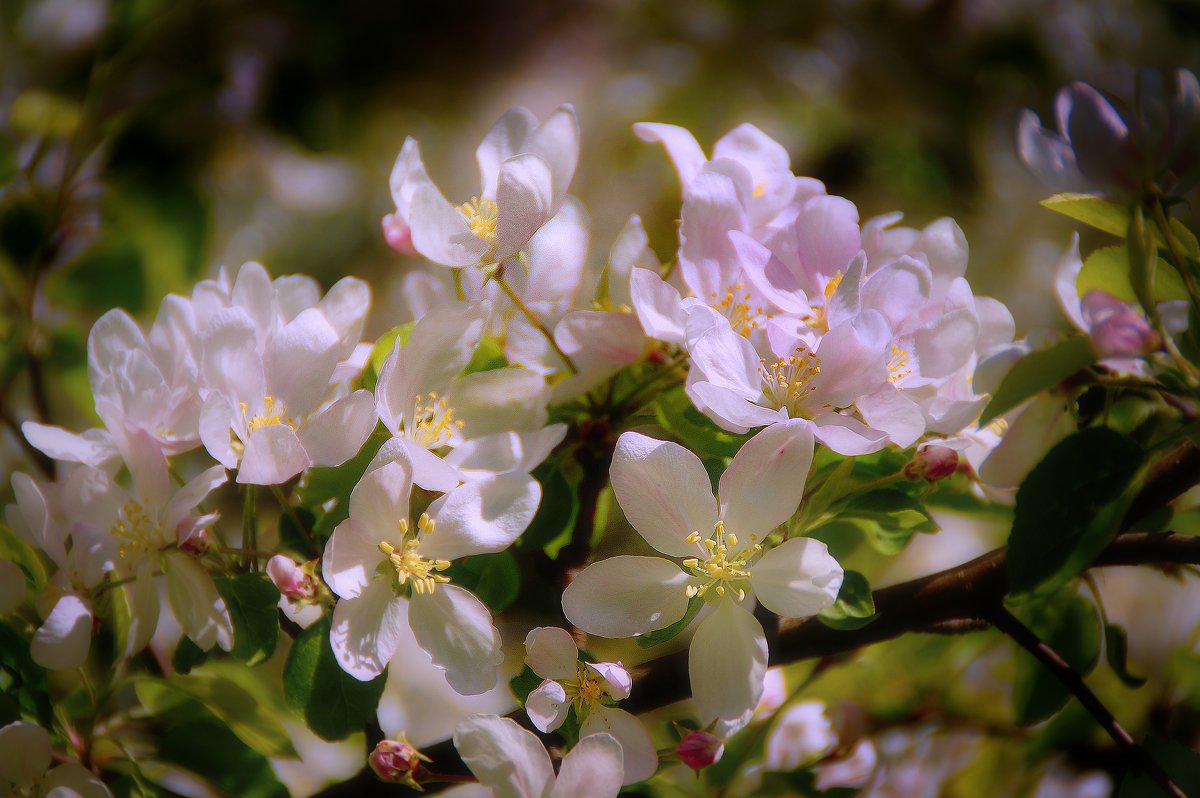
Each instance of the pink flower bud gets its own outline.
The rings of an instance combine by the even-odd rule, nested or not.
[[[269,559],[266,570],[268,575],[279,591],[288,598],[304,600],[314,598],[316,591],[316,586],[312,576],[307,573],[294,561],[284,555],[278,554]]]
[[[413,255],[417,254],[412,242],[412,232],[410,227],[395,214],[388,214],[382,218],[382,229],[384,237],[388,245],[399,253],[407,255]]]
[[[1088,324],[1093,348],[1101,358],[1131,358],[1148,356],[1160,348],[1162,341],[1145,318],[1119,299],[1102,291],[1094,290],[1088,292],[1081,302],[1081,308],[1085,320]]]
[[[210,545],[209,534],[207,528],[192,528],[187,535],[178,541],[179,547],[182,551],[192,556],[199,556],[205,553],[208,549]]]
[[[377,776],[384,781],[395,783],[401,783],[420,789],[414,777],[422,761],[430,761],[405,740],[384,740],[379,742],[368,758],[368,763]]]
[[[937,445],[931,445],[919,449],[910,462],[905,465],[904,473],[907,478],[912,480],[923,479],[929,482],[935,482],[951,476],[957,471],[959,460],[957,451],[949,447]]]
[[[710,733],[705,731],[694,731],[687,734],[677,746],[676,751],[682,762],[690,768],[696,771],[715,763],[722,757],[724,749],[724,741]]]

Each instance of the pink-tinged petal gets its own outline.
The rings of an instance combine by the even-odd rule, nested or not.
[[[16,787],[23,788],[33,786],[45,773],[52,763],[52,748],[49,734],[39,726],[21,721],[17,721],[0,728],[0,779]]]
[[[339,601],[333,609],[330,643],[338,662],[347,673],[361,681],[370,681],[382,673],[403,638],[404,633],[406,600],[395,596],[386,580],[375,580],[356,598]]]
[[[638,123],[633,126],[634,134],[643,141],[651,143],[659,143],[663,145],[677,172],[681,185],[686,186],[691,183],[707,160],[705,154],[692,134],[684,128],[674,125],[658,123]]]
[[[622,745],[608,733],[597,733],[583,738],[563,759],[558,776],[548,798],[616,798],[626,777],[623,771]]]
[[[627,698],[632,686],[632,678],[628,670],[620,662],[587,662],[584,667],[594,673],[600,678],[603,687],[610,697],[617,701]]]
[[[976,355],[981,355],[997,347],[1010,344],[1015,336],[1015,324],[1012,314],[1004,304],[997,300],[989,297],[980,296],[975,298],[975,309],[980,325],[979,335],[976,344]]]
[[[541,157],[550,168],[553,201],[551,207],[556,210],[566,194],[577,165],[580,146],[580,129],[574,109],[570,104],[564,104],[555,109],[529,136],[524,146],[527,150]]]
[[[514,107],[505,111],[489,130],[476,150],[476,159],[481,172],[483,197],[495,197],[502,162],[526,149],[526,141],[538,123],[534,114],[524,107]]]
[[[750,717],[763,691],[768,656],[767,643],[760,624],[748,610],[730,599],[718,601],[712,613],[699,624],[689,650],[689,674],[693,695],[702,725],[717,719],[739,722]]]
[[[1136,146],[1131,140],[1128,127],[1121,115],[1103,95],[1093,87],[1083,82],[1074,82],[1061,90],[1055,101],[1060,127],[1070,141],[1079,169],[1085,177],[1107,188],[1113,186],[1128,189],[1136,187],[1139,179]]]
[[[534,430],[544,426],[548,418],[546,406],[550,396],[550,387],[541,375],[527,369],[509,367],[469,374],[454,381],[447,394],[447,404],[453,409],[455,418],[464,424],[458,434],[465,438],[475,438],[510,430]]]
[[[627,520],[655,548],[666,555],[691,556],[695,548],[683,541],[695,530],[706,536],[717,520],[717,508],[706,470],[697,456],[678,444],[659,440],[634,432],[624,432],[618,440],[610,470],[610,477],[614,492]]]
[[[21,431],[30,444],[54,460],[82,463],[97,468],[103,468],[119,455],[107,432],[96,430],[101,434],[93,435],[72,433],[60,427],[26,421],[21,426]]]
[[[278,277],[272,282],[275,303],[285,322],[294,320],[303,310],[314,307],[321,301],[321,285],[313,278],[306,275],[294,274]]]
[[[1079,236],[1077,232],[1072,234],[1072,241],[1055,269],[1054,287],[1060,307],[1066,316],[1079,331],[1087,331],[1088,325],[1082,315],[1081,302],[1077,287],[1077,280],[1083,265],[1079,249]]]
[[[816,790],[823,792],[839,787],[859,788],[865,786],[876,771],[878,756],[871,738],[865,738],[860,740],[846,756],[819,764],[813,767]],[[1096,794],[1104,794],[1110,788],[1106,785]]]
[[[754,189],[747,204],[750,210],[750,223],[757,227],[768,223],[794,199],[798,185],[790,170],[790,157],[784,147],[751,124],[743,123],[718,140],[714,146],[713,160],[728,159],[736,161],[749,171],[753,179]]]
[[[859,397],[878,389],[886,383],[889,375],[885,358],[891,335],[890,327],[879,312],[868,309],[851,321],[835,327],[822,338],[816,351],[821,371],[813,381],[816,387],[811,401],[839,408],[851,406]]]
[[[411,207],[409,221],[412,232],[412,245],[423,256],[436,263],[454,268],[462,268],[479,264],[488,252],[489,244],[472,233],[466,218],[455,209],[432,183],[421,182],[415,189],[411,198]]]
[[[409,439],[405,438],[393,438],[386,442],[373,459],[367,470],[368,473],[383,464],[394,461],[402,463],[411,471],[413,483],[427,490],[442,492],[450,491],[466,478],[455,466]]]
[[[379,467],[369,468],[352,491],[349,516],[377,538],[376,542],[388,541],[398,545],[403,540],[398,530],[401,520],[408,521],[412,483],[412,471],[408,464],[400,459],[382,463]]]
[[[906,256],[891,262],[872,274],[862,288],[862,306],[880,311],[891,325],[895,328],[925,305],[932,289],[932,276],[927,266],[916,259]]]
[[[163,515],[168,531],[172,531],[182,521],[214,490],[227,482],[228,476],[223,466],[214,466],[206,470],[186,483],[174,492],[163,511]]]
[[[529,473],[540,464],[563,439],[566,432],[566,425],[554,424],[532,432],[506,432],[466,441],[446,454],[445,462],[452,465],[464,474],[480,477],[510,472]]]
[[[523,153],[505,161],[501,168],[496,195],[497,215],[494,260],[498,262],[513,256],[527,245],[534,233],[551,218],[555,210],[553,186],[554,176],[549,165],[541,156],[530,153]]]
[[[528,267],[527,282],[521,295],[527,303],[546,302],[569,302],[577,291],[583,276],[590,236],[590,220],[581,202],[569,196],[556,214],[533,235],[526,248]]]
[[[1077,165],[1074,152],[1069,142],[1057,134],[1043,128],[1039,116],[1026,108],[1019,117],[1017,135],[1017,146],[1021,159],[1043,182],[1055,190],[1068,191],[1081,189],[1086,182]]]
[[[684,315],[680,306],[681,298],[678,291],[660,278],[656,272],[643,268],[633,268],[629,288],[632,305],[647,336],[664,342],[684,344]]]
[[[409,609],[409,624],[419,645],[428,652],[434,664],[445,670],[446,681],[459,693],[465,695],[480,695],[495,686],[499,667],[503,660],[499,634],[485,605],[469,591],[451,584],[441,584],[430,594],[413,594]]]
[[[828,279],[845,270],[852,259],[861,250],[861,240],[858,211],[854,204],[842,197],[822,195],[808,200],[804,205],[795,227],[797,253],[803,272],[796,275],[802,285],[819,287],[821,282],[818,277]]]
[[[634,315],[623,313],[592,311],[575,311],[565,315],[555,327],[554,334],[556,341],[581,370],[609,367],[622,367],[640,360],[647,348],[642,326]]]
[[[274,290],[269,274],[261,264],[256,262],[246,262],[240,267],[232,289],[232,303],[250,316],[259,335],[265,335],[272,325],[272,310],[274,295]]]
[[[535,727],[544,733],[554,731],[566,720],[570,706],[563,686],[555,681],[546,678],[527,698],[525,704],[526,711]]]
[[[648,238],[639,216],[635,214],[629,218],[617,237],[609,253],[607,280],[608,296],[614,306],[633,306],[630,285],[630,280],[635,269],[642,269],[657,274],[660,267],[656,255],[649,246]]]
[[[376,426],[377,421],[374,398],[369,391],[359,390],[346,397],[341,398],[312,418],[300,431],[300,440],[315,466],[327,467],[340,465],[358,453]]]
[[[198,427],[201,441],[211,456],[225,467],[231,469],[236,469],[241,456],[232,448],[232,417],[233,411],[229,401],[221,394],[211,393],[201,408]]]
[[[807,313],[810,309],[805,295],[799,284],[783,263],[765,246],[741,231],[735,230],[729,233],[730,241],[743,272],[755,290],[782,311],[796,314]]]
[[[732,171],[746,183],[746,194],[750,190],[748,173],[734,162],[722,161],[720,167],[709,164],[685,187],[680,228],[680,268],[686,283],[696,296],[707,299],[715,295],[721,298],[736,280],[740,270],[734,250],[728,239],[728,232],[746,228],[745,214],[738,188],[738,179],[724,172]]]
[[[294,430],[283,424],[271,424],[250,432],[239,468],[236,481],[240,484],[278,485],[295,476],[311,465],[311,460]]]
[[[488,714],[475,714],[458,724],[453,735],[454,746],[470,770],[479,780],[480,784],[493,790],[497,798],[546,798],[556,778],[549,756],[539,739],[510,719]]]
[[[719,491],[721,506],[720,514],[727,531],[737,534],[742,548],[751,545],[754,536],[763,537],[792,516],[800,504],[814,451],[814,438],[810,423],[800,419],[794,419],[768,426],[743,445],[720,478]]]
[[[684,616],[689,602],[685,592],[689,577],[674,563],[662,558],[621,555],[593,563],[578,574],[563,593],[563,611],[571,623],[586,631],[604,637],[618,638],[631,637],[668,626]]]
[[[922,230],[914,247],[915,251],[922,252],[926,255],[935,283],[946,282],[961,277],[965,274],[969,251],[965,234],[953,219],[947,217],[936,220]]]
[[[525,641],[526,654],[525,663],[541,678],[553,680],[565,680],[574,679],[576,675],[578,656],[578,647],[569,633],[564,629],[557,627],[537,627],[529,632]]]
[[[30,645],[30,656],[40,665],[51,670],[64,670],[79,667],[86,661],[91,644],[93,615],[90,609],[81,597],[74,594],[66,594],[59,599],[41,627],[36,630]]]
[[[793,538],[766,552],[752,568],[751,578],[755,596],[768,609],[783,617],[799,618],[814,615],[835,602],[843,580],[843,569],[829,553],[826,544],[809,538]]]
[[[343,599],[356,599],[372,582],[379,564],[385,560],[378,543],[385,542],[366,524],[351,517],[341,522],[335,529],[325,547],[322,564],[322,576],[333,592]]]
[[[118,355],[131,350],[146,350],[148,346],[145,336],[135,320],[123,309],[112,309],[101,316],[93,325],[89,333],[87,344],[89,381],[94,391],[108,372],[111,364]]]
[[[837,284],[833,294],[827,301],[826,321],[828,330],[849,322],[853,322],[861,313],[863,309],[862,290],[867,261],[865,251],[860,251],[850,262],[844,272],[842,279]],[[824,288],[827,292],[832,282]]]
[[[707,382],[696,382],[691,387],[695,394],[705,405],[704,412],[721,426],[735,432],[742,433],[749,429],[776,423],[788,419],[786,410],[772,410],[759,404],[735,390]]]
[[[258,329],[242,307],[220,309],[208,323],[201,336],[201,361],[200,372],[202,388],[221,394],[234,403],[240,402],[259,403],[266,394],[265,373],[257,342]]]
[[[658,757],[656,749],[644,725],[637,717],[622,709],[602,706],[596,706],[581,726],[580,731],[581,738],[588,738],[598,734],[610,734],[620,745],[623,764],[623,784],[633,784],[647,779],[655,773],[658,767]]]
[[[508,473],[468,482],[452,490],[431,504],[428,511],[435,522],[436,532],[422,541],[422,555],[432,558],[451,560],[475,554],[499,552],[508,547],[528,526],[536,514],[541,497],[541,485],[528,474]]]
[[[853,417],[834,413],[828,413],[817,417],[813,422],[814,435],[817,440],[835,452],[848,456],[854,456],[871,453],[881,449],[889,443],[887,434],[869,427]]]
[[[887,433],[890,441],[901,448],[907,448],[915,443],[926,431],[926,420],[921,408],[903,391],[889,385],[858,400],[857,407],[868,425],[877,430]]]
[[[760,358],[748,340],[732,330],[728,323],[713,325],[697,338],[689,342],[689,353],[694,367],[705,381],[736,391],[748,398],[761,395]]]
[[[919,367],[921,377],[935,379],[947,377],[964,366],[975,352],[979,331],[979,320],[972,311],[961,309],[942,315],[933,324],[916,331],[913,344]]]
[[[272,336],[264,360],[266,371],[268,394],[283,401],[289,415],[298,420],[303,419],[319,406],[333,372],[340,358],[340,336],[321,312],[313,307],[303,311]]]

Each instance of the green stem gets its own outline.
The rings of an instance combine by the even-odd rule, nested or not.
[[[246,553],[245,562],[246,571],[257,571],[257,510],[255,485],[246,485],[244,491],[243,528],[243,545]]]
[[[286,497],[279,485],[272,485],[271,489],[281,508],[291,521],[304,540],[310,554],[320,554],[319,550],[305,525],[300,518],[295,508]]]
[[[638,408],[646,402],[639,395],[666,377],[674,376],[676,368],[688,360],[688,355],[685,353],[674,359],[632,388],[621,401],[617,403],[617,410],[614,414],[618,417]]]
[[[1171,258],[1171,263],[1182,279],[1188,292],[1194,310],[1200,317],[1200,289],[1192,275],[1168,220],[1160,197],[1155,197],[1150,203],[1151,214],[1160,233],[1163,238]]]
[[[502,267],[496,270],[493,279],[513,304],[527,319],[534,328],[544,337],[555,352],[562,360],[572,374],[578,374],[579,371],[572,359],[561,349],[555,340],[553,334],[514,291],[505,279]]]

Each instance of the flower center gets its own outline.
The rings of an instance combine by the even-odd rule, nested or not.
[[[459,206],[457,210],[466,220],[473,235],[482,240],[489,243],[494,243],[497,235],[498,207],[493,200],[484,198],[475,197]]]
[[[887,365],[889,373],[888,380],[899,389],[903,389],[899,383],[912,374],[912,370],[909,365],[909,354],[908,350],[900,348],[898,344],[892,343],[891,352]]]
[[[714,292],[710,294],[710,306],[722,314],[729,320],[731,328],[737,333],[745,337],[749,337],[753,331],[761,326],[763,320],[768,317],[763,307],[752,307],[749,303],[752,297],[750,293],[742,293],[745,286],[744,282],[727,288],[724,295],[720,296]]]
[[[413,410],[405,430],[410,438],[428,450],[448,444],[451,438],[464,427],[464,422],[455,418],[453,408],[449,406],[445,397],[441,397],[435,392],[429,392],[426,401],[422,402],[422,394],[416,397]]]
[[[762,551],[762,545],[757,543],[730,556],[730,549],[738,546],[738,540],[735,534],[725,530],[723,521],[717,521],[711,538],[702,539],[698,531],[693,531],[684,541],[701,547],[704,558],[690,558],[683,560],[682,565],[691,572],[695,580],[686,587],[687,597],[704,597],[710,589],[719,597],[724,597],[727,591],[733,594],[739,602],[745,599],[745,588],[750,576],[751,560]]]
[[[294,420],[287,416],[286,407],[282,401],[268,395],[264,397],[261,411],[247,420],[247,428],[252,431],[268,426],[283,424],[293,429],[297,426]],[[244,417],[248,411],[248,405],[244,401],[240,405]]]
[[[808,417],[804,408],[804,401],[816,388],[812,381],[821,371],[817,356],[804,346],[798,346],[792,355],[769,364],[762,358],[758,370],[763,382],[763,393],[769,404],[776,409],[786,409],[791,418]]]
[[[823,302],[818,306],[813,307],[810,313],[804,316],[802,320],[812,329],[827,332],[829,328],[828,317],[828,305],[844,278],[844,274],[840,270],[827,282],[823,292]]]
[[[120,509],[111,530],[118,543],[118,553],[120,558],[155,551],[159,548],[156,532],[157,528],[142,505],[131,498]]]
[[[432,594],[437,584],[450,583],[450,578],[440,573],[451,566],[451,561],[442,559],[427,559],[419,553],[420,541],[434,532],[435,522],[424,512],[419,518],[416,530],[412,530],[407,519],[400,519],[399,524],[403,543],[398,547],[386,541],[380,541],[378,547],[392,567],[395,577],[394,588],[397,593],[404,593],[407,587],[419,594]]]

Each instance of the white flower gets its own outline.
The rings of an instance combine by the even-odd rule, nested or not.
[[[466,483],[435,500],[413,525],[410,520],[409,502],[413,481],[412,463],[395,452],[382,450],[351,494],[349,517],[336,528],[325,549],[322,574],[340,600],[334,609],[331,643],[340,665],[349,673],[365,682],[381,673],[402,641],[401,628],[409,626],[418,644],[427,651],[453,688],[463,694],[479,694],[493,687],[502,657],[499,636],[486,606],[470,592],[452,583],[444,572],[460,557],[504,550],[530,524],[540,500],[540,485],[526,474],[503,474]]]
[[[698,597],[715,606],[699,625],[691,644],[689,666],[693,694],[703,723],[716,718],[735,723],[749,718],[762,693],[767,660],[766,641],[761,627],[748,608],[751,592],[770,610],[788,618],[812,615],[835,602],[843,571],[821,542],[798,537],[766,550],[765,537],[790,518],[800,503],[813,452],[813,435],[805,421],[785,420],[766,428],[743,446],[720,479],[719,500],[712,495],[707,473],[699,458],[679,445],[627,431],[618,441],[611,471],[612,487],[627,519],[654,548],[674,559],[622,555],[592,564],[579,574],[563,594],[563,608],[568,619],[582,629],[606,637],[630,637],[665,627],[683,618],[691,598]]]
[[[621,744],[609,734],[594,734],[584,738],[566,755],[556,776],[549,756],[536,736],[511,720],[493,715],[479,714],[470,717],[458,725],[454,734],[454,744],[463,760],[482,785],[491,789],[497,798],[616,798],[623,781]]]
[[[397,211],[383,220],[390,237],[398,241],[405,240],[405,227],[413,249],[433,262],[455,268],[500,263],[522,251],[536,232],[559,211],[574,173],[579,151],[579,130],[573,107],[563,104],[541,123],[525,108],[510,108],[493,127],[475,152],[481,174],[480,193],[457,206],[450,203],[428,177],[415,140],[407,138],[392,171],[390,184]]]
[[[558,627],[539,627],[530,631],[526,639],[526,664],[544,680],[527,698],[526,710],[534,724],[541,732],[555,731],[567,718],[572,708],[580,725],[580,738],[599,733],[610,733],[621,745],[623,751],[625,783],[632,784],[650,777],[657,769],[658,760],[655,748],[643,724],[633,715],[612,705],[628,696],[632,683],[631,674],[619,663],[580,661],[576,644],[568,632]]]
[[[790,772],[829,752],[838,744],[838,737],[829,718],[825,712],[825,705],[819,701],[801,701],[790,707],[776,719],[767,740],[764,766],[767,770]]]
[[[52,768],[52,749],[50,735],[37,725],[19,721],[0,728],[0,795],[44,795],[48,798],[112,798],[110,791],[94,774],[76,762],[66,762]]]

